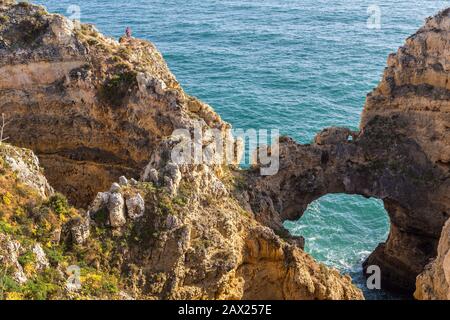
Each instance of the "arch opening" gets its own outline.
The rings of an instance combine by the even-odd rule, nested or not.
[[[341,194],[327,194],[309,204],[301,218],[295,221],[285,221],[284,226],[293,236],[301,236],[305,238],[305,250],[317,260],[328,266],[335,268],[344,274],[349,274],[357,286],[362,289],[366,299],[398,299],[403,297],[384,290],[368,289],[366,283],[366,278],[363,273],[363,263],[380,243],[384,243],[388,237],[390,229],[390,219],[382,200],[375,198],[367,198],[359,195]]]

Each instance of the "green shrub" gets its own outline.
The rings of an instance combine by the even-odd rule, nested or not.
[[[65,259],[64,253],[62,248],[58,246],[59,247],[55,247],[47,248],[49,247],[44,247],[44,250],[49,261],[51,265],[56,266],[66,260]]]
[[[111,78],[106,80],[100,90],[100,95],[103,100],[115,107],[122,105],[125,98],[128,94],[130,89],[131,89],[137,85],[136,72],[128,70],[119,73],[115,75]]]
[[[0,268],[0,300],[4,300],[6,298],[6,294],[12,292],[19,292],[22,290],[21,289],[18,283],[11,277],[6,274],[6,270],[1,270]]]
[[[187,202],[187,199],[185,197],[181,196],[178,196],[173,199],[173,203],[181,207],[182,207],[186,206]]]
[[[46,205],[53,209],[56,214],[60,215],[67,215],[69,212],[70,206],[66,197],[59,193],[54,194],[56,195],[51,196]]]
[[[93,38],[89,38],[87,41],[88,44],[92,46],[94,46],[99,44],[99,41],[97,39]]]
[[[17,228],[13,226],[7,222],[3,220],[0,220],[0,231],[1,233],[10,234],[15,234],[17,232]]]
[[[158,206],[159,210],[159,213],[163,215],[170,215],[168,214],[175,215],[176,213],[176,211],[173,205],[172,199],[167,195],[163,195],[159,200]]]
[[[7,24],[9,22],[10,18],[8,16],[4,15],[0,15],[0,24]]]
[[[29,251],[26,252],[18,257],[18,259],[19,263],[23,266],[27,264],[34,263],[35,259],[35,256],[33,252]]]
[[[139,187],[145,191],[151,193],[155,193],[157,190],[153,183],[149,182],[141,182],[140,184],[139,182]]]
[[[119,293],[118,280],[115,276],[108,274],[102,273],[92,269],[81,269],[81,278],[82,290],[83,294],[89,297],[92,296],[98,296],[113,295]]]
[[[59,288],[54,277],[51,273],[45,273],[42,275],[38,275],[34,278],[26,282],[22,289],[22,291],[27,299],[38,300],[45,300],[49,299],[50,295],[51,295],[57,292]]]

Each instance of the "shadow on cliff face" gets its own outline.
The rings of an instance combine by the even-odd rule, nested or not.
[[[382,287],[389,290],[402,291],[412,295],[415,287],[415,278],[422,271],[428,260],[436,255],[436,248],[442,227],[447,217],[448,210],[443,203],[435,200],[437,194],[443,194],[448,187],[442,179],[446,174],[440,167],[435,165],[416,142],[404,133],[409,122],[400,114],[389,117],[374,116],[359,134],[355,134],[355,139],[349,139],[351,133],[348,129],[333,128],[327,129],[317,135],[313,145],[300,145],[289,139],[282,139],[280,170],[276,176],[263,178],[255,177],[249,174],[249,180],[252,186],[250,198],[258,220],[283,233],[283,221],[299,219],[310,203],[325,195],[339,193],[372,197],[382,200],[391,222],[390,232],[386,242],[380,244],[364,263],[364,269],[373,264],[379,266],[382,272]]]

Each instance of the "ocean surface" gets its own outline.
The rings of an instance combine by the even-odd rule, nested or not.
[[[423,24],[425,18],[450,5],[450,1],[402,0],[397,1],[317,0],[220,0],[140,0],[130,1],[108,0],[42,0],[33,2],[45,5],[52,12],[57,12],[86,23],[94,23],[102,33],[118,38],[128,25],[133,29],[133,36],[148,39],[157,45],[177,78],[187,92],[212,105],[219,114],[235,128],[277,129],[303,143],[308,143],[318,131],[327,126],[344,126],[357,129],[366,94],[376,86],[380,79],[389,53],[394,51]],[[286,222],[286,226],[292,233],[306,237],[306,250],[317,259],[350,275],[364,291],[367,299],[393,299],[398,297],[382,292],[365,289],[365,281],[361,273],[361,263],[388,234],[389,219],[381,201],[346,195],[328,195],[313,203],[299,221]]]

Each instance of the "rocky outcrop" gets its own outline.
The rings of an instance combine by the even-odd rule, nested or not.
[[[0,111],[6,114],[11,120],[4,133],[9,136],[11,143],[32,149],[39,157],[50,182],[57,190],[66,194],[75,204],[86,206],[99,191],[106,189],[122,175],[138,178],[142,169],[147,165],[150,154],[157,150],[162,138],[170,135],[174,129],[191,128],[195,125],[221,129],[228,127],[210,107],[184,93],[156,48],[150,42],[125,38],[119,42],[103,36],[93,26],[74,23],[59,15],[48,14],[43,7],[23,4],[0,6],[0,15],[5,23],[0,24]]]
[[[68,207],[66,200],[60,196],[44,200],[38,193],[39,188],[28,187],[21,189],[20,182],[5,162],[1,162],[0,189],[0,271],[4,281],[1,285],[0,299],[197,299],[362,299],[362,292],[353,286],[350,278],[318,263],[297,247],[280,238],[269,228],[261,225],[230,195],[234,186],[230,177],[226,193],[217,193],[214,184],[208,185],[196,178],[199,170],[184,176],[176,195],[172,196],[170,187],[120,178],[120,183],[114,183],[109,191],[98,194],[86,213]],[[70,271],[78,269],[83,276],[75,282],[69,281]],[[21,151],[22,149],[3,144],[8,149]],[[5,198],[4,189],[12,191]]]
[[[448,43],[450,39],[450,8],[428,19],[425,26],[407,40],[397,53],[389,56],[388,64],[381,82],[377,88],[367,96],[359,134],[344,128],[331,128],[319,133],[312,145],[300,145],[287,138],[281,140],[280,171],[276,176],[262,178],[249,172],[249,197],[258,220],[282,232],[282,221],[295,220],[302,216],[308,204],[326,194],[333,193],[357,194],[382,199],[391,221],[391,230],[386,243],[380,244],[367,260],[364,266],[375,265],[381,266],[383,287],[403,290],[412,293],[415,287],[415,279],[430,259],[436,256],[437,245],[444,223],[450,216],[450,99],[450,53]]]
[[[13,279],[18,283],[21,284],[25,283],[28,279],[24,272],[22,265],[19,263],[18,259],[23,249],[19,242],[4,234],[0,232],[0,260],[3,266],[7,266],[11,270]]]
[[[240,207],[239,203],[227,194],[217,194],[214,188],[203,187],[201,193],[196,192],[196,183],[201,180],[185,175],[177,197],[172,197],[170,189],[164,186],[158,187],[152,183],[140,182],[133,185],[125,184],[106,193],[100,193],[89,209],[92,228],[104,228],[121,239],[126,239],[126,245],[121,247],[110,256],[111,261],[119,260],[121,268],[132,281],[130,293],[133,297],[159,299],[362,299],[361,291],[351,285],[351,279],[314,261],[311,257],[296,247],[279,238],[270,228],[262,226],[253,219],[251,214]],[[111,205],[111,195],[125,200],[124,220],[119,224],[114,223],[116,215],[116,207]],[[143,213],[136,217],[136,199],[145,199]],[[85,245],[95,247],[93,243],[106,241],[94,234]]]
[[[26,149],[14,147],[8,144],[0,143],[0,158],[9,169],[17,175],[18,180],[30,187],[38,192],[40,196],[45,197],[52,195],[54,191],[41,171],[39,160],[34,153]]]
[[[450,220],[448,220],[443,229],[438,248],[438,254],[435,260],[426,266],[423,272],[417,277],[416,284],[416,290],[414,294],[416,299],[425,300],[450,300]]]
[[[81,245],[87,241],[90,235],[90,220],[83,211],[70,207],[64,196],[53,192],[48,196],[42,192],[44,186],[49,187],[44,176],[37,167],[36,157],[31,151],[1,143],[0,150],[0,300],[37,299],[117,299],[121,297],[116,278],[108,271],[97,270],[87,266],[90,258],[83,255]],[[5,160],[14,157],[14,163],[21,163],[20,170],[27,174],[20,175],[16,167],[12,166]],[[81,290],[73,293],[76,283],[82,284]],[[79,272],[75,274],[69,270]]]
[[[4,143],[0,143],[0,272],[1,276],[0,291],[0,299],[8,298],[19,292],[13,292],[12,288],[30,285],[34,280],[35,275],[45,273],[51,267],[42,243],[49,245],[53,240],[53,232],[62,226],[52,219],[56,217],[50,211],[50,199],[55,199],[53,190],[42,173],[38,160],[32,151],[12,146]],[[38,237],[47,230],[45,237]],[[37,236],[32,239],[32,234]],[[35,225],[33,221],[39,221]]]
[[[413,292],[416,278],[431,258],[436,258],[439,238],[450,211],[449,48],[450,10],[446,10],[432,18],[390,58],[381,83],[367,98],[359,133],[343,128],[329,128],[319,133],[311,145],[300,145],[287,137],[280,140],[280,170],[276,175],[261,177],[257,167],[247,171],[234,170],[243,145],[229,134],[229,126],[207,105],[184,93],[157,50],[151,43],[131,38],[116,41],[100,34],[93,26],[74,23],[61,16],[49,14],[42,7],[3,1],[0,7],[0,111],[13,121],[5,129],[12,142],[36,152],[51,183],[79,206],[90,208],[87,212],[70,209],[65,201],[57,197],[29,213],[33,231],[41,220],[35,217],[36,212],[50,212],[54,226],[48,220],[41,228],[51,228],[39,236],[39,243],[52,243],[73,261],[88,267],[81,288],[71,286],[69,291],[52,293],[57,297],[88,298],[234,299],[361,299],[363,294],[352,285],[349,278],[316,262],[302,250],[303,239],[291,237],[283,227],[283,221],[298,219],[311,202],[328,193],[347,193],[382,199],[392,222],[389,237],[365,262],[365,267],[375,264],[381,267],[383,287]],[[206,155],[213,155],[217,148],[211,135],[195,136],[194,129],[204,132],[213,129],[230,147],[231,161],[196,162],[195,154],[189,163],[175,161],[173,151],[192,137]],[[442,257],[438,255],[433,266],[420,277],[417,297],[424,298],[440,295],[443,284],[440,269]],[[37,166],[24,176],[44,196],[53,191],[38,173]],[[107,292],[90,291],[85,288],[99,288],[98,279],[109,280],[102,288],[116,288]],[[9,236],[1,239],[9,251],[19,249]],[[24,162],[8,162],[20,172]],[[21,278],[19,265],[11,261],[16,266],[17,280]],[[60,268],[62,261],[52,261],[52,267]],[[41,256],[41,249],[34,247],[34,256]],[[38,262],[45,267],[42,256]]]
[[[52,185],[79,206],[88,208],[87,212],[71,208],[58,195],[26,215],[32,230],[46,228],[39,236],[29,235],[33,240],[51,246],[51,269],[60,271],[64,265],[82,266],[81,287],[71,283],[63,287],[59,285],[45,297],[89,299],[123,298],[148,299],[363,299],[362,292],[351,283],[351,279],[316,262],[297,245],[299,239],[282,238],[271,229],[258,223],[240,189],[243,178],[240,170],[234,170],[238,159],[240,143],[230,136],[229,127],[209,106],[185,94],[167,67],[161,55],[151,43],[131,38],[124,38],[118,41],[102,36],[93,26],[74,23],[61,16],[49,14],[41,7],[23,3],[6,5],[4,1],[0,7],[0,47],[0,110],[12,121],[5,130],[12,142],[36,152]],[[178,163],[172,156],[173,149],[196,129],[205,132],[212,129],[231,146],[231,160],[206,163]],[[206,155],[214,154],[216,146],[212,137],[206,134],[200,138],[194,138]],[[45,212],[36,216],[51,217],[53,222],[35,218],[34,211]],[[62,284],[63,271],[54,276]],[[185,131],[173,134],[175,129]]]

